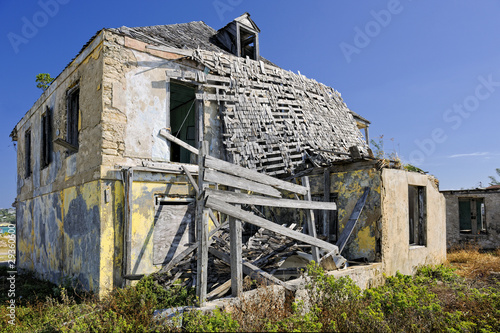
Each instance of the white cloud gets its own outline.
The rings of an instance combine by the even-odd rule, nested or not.
[[[472,157],[481,156],[492,155],[488,152],[473,152],[475,153],[461,154],[457,154],[448,156],[448,158],[468,157]]]

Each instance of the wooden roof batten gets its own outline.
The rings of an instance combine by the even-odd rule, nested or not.
[[[193,52],[193,59],[211,70],[206,77],[208,85],[218,87],[214,93],[205,93],[197,95],[197,99],[216,101],[220,106],[219,110],[223,125],[223,141],[230,162],[274,176],[290,176],[304,168],[306,164],[326,167],[337,161],[355,159],[352,155],[353,147],[360,154],[355,158],[362,158],[370,155],[368,145],[358,128],[354,116],[334,89],[302,75],[293,73],[263,62],[198,49]],[[177,74],[172,71],[169,75]]]

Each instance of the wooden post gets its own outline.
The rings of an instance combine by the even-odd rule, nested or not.
[[[331,241],[330,214],[331,213],[327,210],[323,210],[323,234],[327,237],[327,241]],[[328,168],[327,167],[324,171],[324,192],[323,201],[326,202],[330,202],[330,172]]]
[[[317,238],[314,214],[312,210],[307,210],[306,212],[307,224],[310,237],[311,236],[315,238]],[[305,186],[308,190],[306,196],[306,200],[311,201],[312,201],[312,199],[309,181],[308,175],[304,177],[302,177],[303,186]],[[320,258],[319,251],[318,247],[314,246],[312,246],[312,253],[313,259],[318,265]]]
[[[230,241],[230,255],[231,277],[231,285],[232,297],[238,297],[242,295],[243,289],[242,278],[243,280],[242,247],[242,225],[241,221],[229,215]],[[235,206],[239,208],[239,204]]]
[[[204,175],[204,161],[205,157],[208,153],[208,142],[203,141],[200,148],[200,152],[198,156],[198,165],[199,169],[198,180],[198,186],[200,193],[197,197],[196,224],[198,248],[197,265],[197,294],[199,301],[199,307],[206,305],[207,285],[208,253],[209,242],[208,231],[209,211],[205,206],[205,200],[202,194],[206,186],[203,179]]]
[[[171,133],[171,124],[170,103],[170,96],[171,84],[170,79],[167,75],[166,82],[166,121],[165,125],[169,133]],[[172,146],[171,141],[167,140],[168,153],[167,160],[171,162],[172,152]]]

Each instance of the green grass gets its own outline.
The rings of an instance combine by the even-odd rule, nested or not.
[[[310,278],[305,290],[311,302],[291,302],[285,305],[263,289],[259,290],[259,300],[245,299],[238,305],[233,306],[231,313],[219,310],[209,314],[193,311],[183,316],[182,327],[152,320],[155,309],[194,304],[194,291],[177,287],[166,290],[157,284],[152,275],[143,279],[135,286],[117,290],[103,300],[97,300],[92,294],[83,294],[71,288],[68,282],[64,287],[37,280],[31,275],[18,276],[16,280],[16,325],[9,325],[7,269],[0,267],[0,331],[11,332],[151,332],[184,331],[224,332],[229,331],[265,331],[400,332],[432,332],[437,331],[460,332],[500,332],[500,286],[495,279],[485,273],[471,278],[470,273],[462,274],[462,268],[452,263],[435,267],[423,266],[414,277],[398,274],[393,277],[388,277],[384,286],[362,291],[348,278],[336,279],[327,275],[318,266],[309,266],[308,271]],[[480,260],[482,255],[495,257],[499,254],[481,254],[470,252],[470,260]],[[460,253],[460,265],[468,265],[467,255]],[[491,273],[500,271],[500,266],[490,266]],[[490,262],[496,262],[493,257],[485,257]]]

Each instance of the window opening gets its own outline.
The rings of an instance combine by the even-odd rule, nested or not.
[[[467,234],[486,234],[485,211],[486,210],[484,202],[484,198],[459,198],[459,221],[460,233]]]
[[[49,165],[51,161],[52,147],[52,134],[51,109],[47,107],[46,112],[42,115],[41,120],[41,159],[40,163],[41,165],[41,169],[45,168]]]
[[[27,130],[25,133],[25,178],[26,178],[30,177],[32,172],[31,171],[31,130]]]
[[[176,137],[184,142],[193,146],[196,146],[196,132],[195,128],[196,116],[195,107],[196,103],[195,96],[195,91],[194,87],[172,81],[170,82],[170,123],[171,133]],[[170,161],[184,163],[192,163],[191,153],[185,149],[176,144],[171,141],[171,152]]]
[[[79,89],[80,88],[76,87],[68,91],[67,96],[67,135],[66,142],[78,149],[79,130],[80,126],[79,111]],[[71,151],[70,149],[70,154],[77,150]]]
[[[326,215],[328,220],[325,222],[324,218],[325,216],[324,211],[320,210],[313,210],[314,214],[317,235],[326,240],[335,243],[338,238],[338,209],[334,211],[327,211]],[[330,202],[334,202],[338,204],[338,193],[330,193]],[[318,201],[323,202],[324,200],[323,195],[313,195],[312,198],[313,201]]]
[[[426,204],[425,187],[421,186],[415,186],[409,185],[408,189],[409,211],[409,245],[426,245]]]
[[[259,59],[258,44],[258,34],[245,29],[240,26],[239,31],[239,56],[245,58],[248,56],[250,59],[257,60]]]

